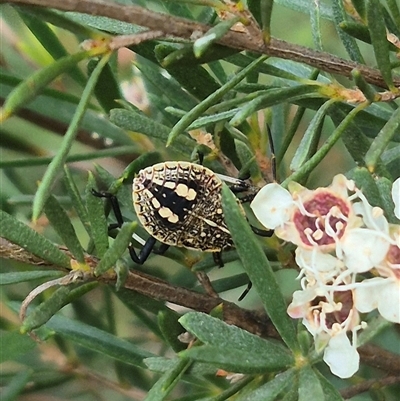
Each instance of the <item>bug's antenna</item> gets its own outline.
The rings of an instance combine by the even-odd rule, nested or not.
[[[269,144],[271,155],[271,167],[273,180],[276,182],[277,180],[277,166],[276,161],[275,152],[272,134],[271,130],[268,124],[266,124],[268,138],[269,140]]]

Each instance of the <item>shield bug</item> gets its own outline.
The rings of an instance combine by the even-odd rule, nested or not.
[[[214,253],[216,262],[223,266],[220,256],[221,251],[229,249],[233,246],[231,235],[225,223],[223,214],[221,197],[222,181],[227,181],[231,184],[231,188],[234,192],[247,191],[253,188],[244,181],[216,174],[208,168],[198,164],[181,161],[169,161],[156,164],[141,170],[133,180],[132,195],[133,204],[139,221],[150,235],[138,256],[132,245],[129,249],[131,257],[135,263],[143,264],[151,253],[157,240],[163,244],[158,253],[166,250],[168,246],[174,246]],[[118,222],[110,227],[114,228],[122,226],[123,222],[121,211],[116,196],[106,192],[99,192],[92,190],[93,195],[110,199],[116,218]],[[259,235],[269,236],[270,232],[251,227]]]

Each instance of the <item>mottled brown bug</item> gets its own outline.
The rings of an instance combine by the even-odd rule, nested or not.
[[[236,192],[249,190],[250,186],[244,181],[224,176],[218,175],[206,167],[194,163],[179,161],[170,161],[156,164],[141,170],[133,180],[132,197],[134,206],[138,219],[142,225],[151,236],[143,243],[143,247],[138,256],[132,245],[129,249],[131,257],[135,263],[143,264],[151,253],[157,240],[163,244],[157,253],[162,253],[170,246],[174,246],[214,253],[215,260],[221,266],[223,265],[220,256],[221,251],[231,248],[233,244],[232,238],[224,220],[221,197],[222,180],[227,181],[232,184],[231,189]],[[96,196],[110,199],[117,221],[111,228],[121,227],[123,223],[121,211],[116,197],[110,193],[93,191],[91,192]],[[270,233],[251,227],[257,234],[269,237]]]

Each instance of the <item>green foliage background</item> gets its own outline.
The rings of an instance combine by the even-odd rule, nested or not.
[[[137,224],[132,205],[130,182],[141,168],[165,160],[195,160],[198,150],[205,154],[205,165],[217,172],[227,174],[249,172],[255,186],[272,179],[266,124],[271,128],[278,165],[278,179],[285,187],[291,179],[312,187],[329,184],[336,173],[344,173],[355,180],[373,204],[383,208],[389,220],[396,223],[389,194],[391,182],[400,175],[400,133],[398,49],[386,40],[386,28],[400,39],[400,14],[397,0],[310,1],[306,0],[248,1],[247,5],[263,29],[256,32],[265,38],[272,36],[300,46],[297,50],[320,50],[354,63],[354,74],[344,73],[336,58],[337,74],[332,74],[325,57],[318,65],[318,53],[311,53],[310,63],[296,63],[293,55],[259,58],[264,53],[215,44],[212,39],[195,45],[198,58],[193,56],[193,40],[186,37],[149,40],[111,52],[107,46],[112,37],[137,33],[139,26],[106,17],[32,7],[26,4],[0,4],[2,22],[0,96],[3,103],[0,132],[0,236],[10,242],[1,242],[0,366],[1,400],[56,399],[91,400],[252,400],[339,400],[348,393],[356,400],[395,400],[398,393],[399,328],[370,315],[371,326],[361,342],[373,339],[377,355],[389,363],[380,369],[365,358],[356,378],[346,381],[333,377],[315,354],[309,336],[287,316],[285,308],[295,287],[297,271],[288,248],[281,248],[276,239],[260,239],[251,232],[230,191],[224,188],[224,211],[238,249],[224,253],[225,268],[217,269],[211,255],[184,249],[170,249],[165,256],[154,255],[142,266],[133,265],[126,250],[133,231],[146,238],[146,232]],[[119,5],[133,5],[202,23],[214,24],[217,37],[226,31],[226,22],[219,22],[215,10],[221,9],[221,3],[200,1],[123,1]],[[103,202],[89,193],[95,187],[117,193],[127,222],[114,240],[108,237]],[[29,291],[52,280],[56,284],[37,295],[22,326],[17,313]],[[194,273],[206,271],[221,300],[204,293]],[[215,147],[200,144],[186,132],[211,133]],[[191,348],[177,338],[187,330],[198,339]],[[236,302],[250,276],[254,288],[243,302]],[[35,255],[21,261],[11,242]],[[68,277],[72,282],[59,281],[72,267],[83,274]],[[243,374],[231,382],[217,369]],[[149,275],[151,284],[162,283],[153,291],[140,272]],[[380,85],[373,76],[363,65],[373,67]],[[368,384],[370,379],[375,386],[358,389],[357,384]],[[33,330],[39,344],[25,334]],[[395,377],[392,382],[379,381],[386,376]],[[247,208],[250,222],[257,224]],[[250,15],[237,13],[243,20]]]

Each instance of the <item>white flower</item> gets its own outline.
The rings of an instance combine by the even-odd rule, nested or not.
[[[294,205],[292,197],[290,193],[279,185],[275,183],[264,185],[257,194],[250,205],[256,217],[266,228],[273,229],[285,223],[289,220],[291,213],[291,209]]]
[[[348,378],[354,375],[358,370],[360,357],[355,347],[351,343],[345,331],[339,331],[336,335],[332,336],[327,346],[324,351],[323,359],[327,364],[333,374],[341,378]]]
[[[395,207],[394,212],[397,218],[400,219],[400,177],[394,181],[392,188],[392,198],[395,205]]]
[[[339,377],[344,378],[350,377],[358,370],[359,364],[359,355],[356,349],[356,331],[361,327],[359,319],[359,315],[353,304],[353,290],[339,290],[345,286],[336,285],[338,286],[320,285],[316,283],[315,284],[293,294],[293,300],[288,309],[288,314],[294,318],[303,318],[302,322],[309,332],[313,335],[315,342],[315,348],[318,353],[324,350],[324,360],[330,368],[333,374]],[[348,331],[352,331],[353,343],[351,344],[347,336]]]

